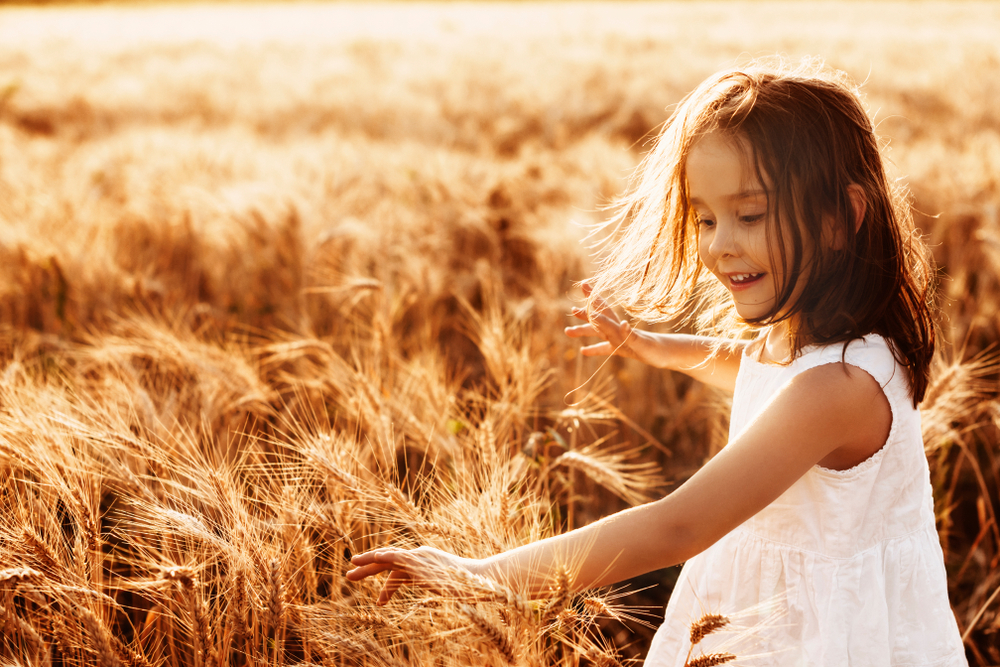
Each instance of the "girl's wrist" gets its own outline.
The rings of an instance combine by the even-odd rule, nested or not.
[[[483,576],[492,578],[491,563],[495,557],[485,558],[486,559],[463,558],[461,563],[463,567],[475,576]]]

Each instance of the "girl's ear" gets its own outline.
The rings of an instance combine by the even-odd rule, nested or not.
[[[855,233],[858,233],[863,222],[867,209],[867,202],[863,189],[860,185],[852,183],[847,188],[854,219]],[[836,250],[842,250],[846,244],[842,228],[835,224],[832,218],[827,218],[825,222],[824,239],[830,248]]]

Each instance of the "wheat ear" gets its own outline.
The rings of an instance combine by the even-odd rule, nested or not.
[[[515,609],[521,617],[528,619],[532,618],[534,612],[532,606],[525,598],[508,587],[490,578],[474,574],[462,568],[445,568],[442,572],[442,576],[453,579],[467,586],[475,594],[488,600],[504,604],[509,608]]]
[[[246,577],[243,569],[238,569],[233,577],[233,588],[227,610],[227,627],[226,638],[230,643],[225,649],[221,658],[223,662],[227,661],[233,648],[232,643],[235,638],[235,649],[241,656],[246,650],[246,642],[249,635],[246,586]]]
[[[542,616],[543,623],[546,623],[557,617],[565,608],[570,598],[569,575],[568,569],[564,566],[559,566],[556,575],[551,597]]]
[[[43,648],[43,640],[35,628],[27,621],[18,616],[12,608],[0,604],[0,627],[5,637],[11,638],[19,634],[26,647],[34,658],[31,662],[36,664]]]
[[[595,667],[622,667],[621,662],[612,655],[591,646],[585,653],[584,657],[588,660],[594,663]]]
[[[26,567],[14,567],[0,570],[0,584],[10,581],[16,586],[23,582],[26,583],[36,583],[42,580],[43,576],[39,571]]]
[[[282,664],[283,651],[282,646],[282,628],[285,612],[285,592],[279,559],[271,559],[268,575],[268,626],[273,632],[273,653],[272,664]]]
[[[505,632],[490,621],[474,606],[464,604],[459,607],[460,612],[470,620],[473,624],[491,643],[509,664],[513,664],[516,660],[512,642]]]
[[[706,614],[690,625],[690,641],[692,645],[697,645],[703,638],[728,625],[730,621],[729,618],[719,614]]]
[[[195,667],[200,667],[204,664],[212,665],[216,662],[213,645],[210,638],[210,629],[204,607],[199,590],[199,583],[196,575],[192,568],[184,566],[175,566],[165,569],[162,575],[163,579],[174,582],[183,590],[187,599],[194,633],[194,641],[193,650]]]
[[[22,527],[22,537],[35,561],[36,564],[41,571],[54,580],[61,580],[61,576],[62,568],[55,553],[50,547],[33,528]]]
[[[122,667],[119,659],[116,654],[111,636],[104,624],[88,609],[81,607],[77,612],[90,638],[97,653],[97,661],[100,667]]]
[[[712,653],[699,656],[686,662],[684,667],[713,667],[727,663],[734,660],[738,657],[731,653]]]

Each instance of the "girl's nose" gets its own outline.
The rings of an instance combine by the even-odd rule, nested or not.
[[[709,249],[710,254],[715,258],[719,258],[738,254],[738,249],[735,241],[733,225],[719,219],[716,223]]]

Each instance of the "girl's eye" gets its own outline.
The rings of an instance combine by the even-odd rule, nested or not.
[[[764,219],[765,215],[766,214],[761,213],[757,214],[753,214],[740,216],[740,220],[744,223],[748,224],[758,222]]]
[[[697,216],[696,218],[699,226],[711,226],[715,224],[715,221],[709,218],[705,217]]]

